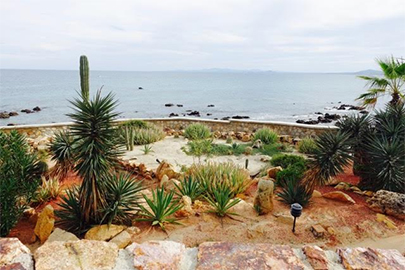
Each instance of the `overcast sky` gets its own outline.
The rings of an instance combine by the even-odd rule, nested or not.
[[[405,57],[405,0],[269,0],[265,1],[253,0],[183,0],[179,1],[163,0],[121,1],[115,0],[0,0],[0,23],[1,31],[0,68],[59,69],[78,69],[79,55],[86,54],[89,58],[91,68],[95,70],[187,70],[212,68],[255,69],[302,72],[329,72],[352,71],[372,68],[377,69],[373,59],[391,55]]]

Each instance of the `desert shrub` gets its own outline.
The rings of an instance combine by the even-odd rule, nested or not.
[[[183,148],[183,150],[187,155],[191,155],[199,157],[203,155],[211,155],[213,151],[213,142],[210,138],[205,140],[201,140],[189,141],[186,148]]]
[[[284,149],[282,144],[277,144],[277,143],[275,144],[266,144],[261,147],[263,148],[258,149],[259,153],[263,154],[264,155],[273,156],[279,153]]]
[[[285,169],[277,173],[276,178],[276,185],[282,187],[287,187],[288,182],[293,182],[297,183],[303,178],[306,168],[305,164],[301,162],[299,162],[294,164],[290,165]]]
[[[211,137],[211,133],[210,129],[206,126],[202,124],[199,123],[188,125],[184,132],[184,137],[191,140],[199,140],[206,139],[210,137]]]
[[[165,231],[164,223],[178,223],[176,218],[171,217],[175,212],[182,208],[182,205],[178,201],[173,199],[174,193],[173,191],[166,193],[163,188],[159,188],[152,191],[152,199],[149,199],[146,195],[142,194],[145,200],[150,209],[150,210],[145,207],[140,203],[139,206],[141,210],[138,214],[142,217],[137,220],[140,221],[146,221],[151,222],[152,226],[159,225]]]
[[[0,236],[5,237],[16,223],[17,223],[23,212],[30,202],[40,182],[42,171],[38,164],[39,161],[37,156],[30,152],[29,148],[24,136],[13,130],[8,134],[0,131],[0,197],[1,213]]]
[[[298,150],[300,153],[309,154],[315,154],[317,147],[315,141],[311,138],[303,138],[298,144]]]
[[[288,154],[280,154],[272,157],[271,162],[272,165],[277,166],[281,166],[282,168],[286,168],[291,165],[299,163],[305,164],[306,163],[306,159],[304,157],[296,155]]]
[[[42,177],[42,183],[35,193],[33,198],[32,201],[38,203],[43,203],[57,198],[61,192],[63,190],[62,189],[59,183],[58,179],[55,178],[45,179],[45,177]]]
[[[232,144],[233,142],[233,141],[232,137],[227,137],[226,142],[228,144]]]
[[[278,134],[274,131],[271,130],[267,128],[264,128],[257,130],[254,135],[253,141],[255,141],[259,139],[265,144],[273,144],[277,142],[278,140]]]
[[[149,128],[149,124],[146,122],[142,120],[129,120],[121,124],[123,126],[131,127],[139,129],[145,129]]]
[[[312,194],[312,192],[307,190],[304,185],[297,180],[293,180],[295,181],[288,181],[286,186],[282,188],[282,191],[277,194],[281,201],[289,205],[293,204],[294,203],[298,203],[302,206],[306,206],[309,202],[311,198]]]
[[[206,197],[207,202],[208,201],[212,208],[212,210],[207,211],[213,213],[222,218],[228,215],[236,215],[236,213],[230,212],[230,208],[231,208],[241,201],[237,198],[233,200],[232,192],[228,186],[224,185],[219,185],[221,186],[217,186],[213,187],[213,191],[212,194],[208,194]]]
[[[202,187],[199,182],[194,180],[190,175],[189,177],[185,177],[180,183],[178,186],[175,182],[175,185],[177,190],[176,194],[179,196],[189,196],[192,201],[193,202],[201,196],[204,191]]]
[[[155,125],[141,120],[131,120],[126,122],[122,123],[118,126],[118,136],[122,144],[126,145],[127,150],[132,151],[134,145],[145,145],[153,143],[161,140],[166,136],[163,130]]]
[[[213,192],[216,186],[226,185],[230,190],[233,197],[238,194],[242,193],[249,187],[252,182],[248,172],[245,170],[240,168],[232,163],[210,163],[204,164],[193,164],[189,169],[186,174],[193,177],[197,181],[201,184],[205,192],[203,193],[214,196]]]
[[[73,170],[75,165],[73,153],[73,146],[74,140],[70,133],[66,131],[61,131],[55,135],[53,141],[50,145],[50,151],[52,156],[51,159],[55,162],[55,166],[53,167],[51,172],[50,172],[52,176],[61,179],[65,178],[68,173]]]
[[[147,128],[136,128],[134,132],[134,144],[137,145],[142,145],[149,144],[162,140],[165,136],[165,134],[162,129],[161,129],[154,125],[150,124],[149,123]]]

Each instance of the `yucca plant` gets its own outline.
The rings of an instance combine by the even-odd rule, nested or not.
[[[132,177],[130,174],[124,173],[120,173],[118,174],[114,173],[105,177],[104,181],[106,198],[106,206],[103,210],[103,218],[101,222],[107,222],[108,224],[115,223],[119,223],[130,224],[131,220],[135,213],[139,210],[138,203],[142,197],[140,192],[144,189],[141,182]]]
[[[190,197],[191,201],[193,202],[201,196],[204,191],[204,190],[198,181],[196,181],[190,176],[185,178],[183,181],[181,181],[179,185],[175,183],[176,188],[177,190],[176,194],[179,196],[186,196]]]
[[[267,128],[264,128],[257,130],[254,134],[253,142],[260,139],[264,144],[273,144],[277,142],[278,140],[278,134],[274,131],[271,130]]]
[[[318,137],[316,141],[317,146],[317,150],[309,165],[309,169],[304,176],[304,182],[307,189],[312,191],[316,185],[323,185],[329,182],[330,179],[343,171],[345,167],[349,164],[352,159],[351,150],[350,134],[341,132],[338,132],[325,132]]]
[[[232,191],[225,185],[219,185],[214,187],[213,186],[213,190],[212,194],[213,195],[209,194],[205,197],[208,202],[209,202],[213,209],[208,211],[208,212],[213,213],[222,218],[226,216],[233,215],[237,215],[236,213],[232,212],[230,212],[230,208],[231,208],[240,202],[240,199],[236,198],[232,200],[233,196],[232,195]]]
[[[83,234],[85,232],[89,229],[91,225],[83,219],[83,212],[82,214],[83,209],[80,204],[79,195],[79,187],[74,187],[67,190],[65,196],[62,196],[60,204],[58,202],[59,209],[55,211],[55,214],[58,218],[56,222],[57,225],[60,226],[66,230],[79,234]]]
[[[154,226],[159,225],[165,232],[165,223],[179,224],[176,218],[171,217],[174,213],[182,208],[182,205],[178,201],[174,199],[174,191],[165,192],[163,188],[157,188],[156,190],[152,190],[152,199],[149,199],[146,195],[142,194],[145,200],[150,209],[150,210],[141,204],[139,204],[140,211],[138,215],[142,217],[136,220],[140,221],[144,221],[151,222],[151,225]]]
[[[89,224],[99,223],[102,218],[102,214],[100,210],[106,207],[106,198],[103,188],[102,179],[118,164],[117,159],[121,153],[115,130],[114,121],[119,114],[113,111],[118,105],[111,93],[102,98],[101,91],[98,91],[94,98],[88,101],[83,97],[78,98],[71,102],[73,106],[74,112],[69,115],[74,123],[71,128],[71,134],[73,137],[75,164],[74,168],[77,173],[83,180],[82,184],[79,190],[79,199],[83,221]]]
[[[301,184],[299,179],[292,179],[291,180],[287,182],[285,186],[283,187],[281,192],[277,193],[277,196],[281,199],[279,200],[283,202],[286,204],[290,205],[294,203],[298,203],[302,206],[307,206],[310,201],[312,195],[311,191],[306,189],[305,185]]]
[[[51,176],[61,179],[65,178],[68,173],[74,169],[75,162],[74,153],[73,146],[74,148],[73,142],[73,138],[68,131],[61,131],[55,135],[53,141],[50,145],[50,149],[52,156],[51,160],[55,161],[55,165],[52,169]]]

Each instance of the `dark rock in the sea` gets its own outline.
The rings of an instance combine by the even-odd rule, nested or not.
[[[334,109],[341,110],[364,110],[364,107],[358,106],[347,104],[343,104],[338,107],[334,107]]]
[[[187,114],[189,116],[195,116],[200,117],[200,112],[196,111],[193,111]]]
[[[8,123],[7,126],[15,126],[17,124],[12,123]]]
[[[186,110],[186,112],[192,112],[192,110]]]
[[[326,113],[324,117],[326,119],[330,119],[335,121],[341,118],[341,116],[337,114],[332,114]]]
[[[175,105],[171,103],[167,103],[166,105],[165,103],[165,107],[172,107]]]
[[[231,118],[229,117],[225,117],[221,118],[221,120],[229,120]]]
[[[143,87],[138,87],[139,90],[143,90]]]
[[[10,117],[9,113],[5,112],[4,113],[0,113],[0,117],[1,119],[5,119]]]
[[[334,120],[323,117],[319,116],[318,119],[319,122],[322,123],[330,123]]]
[[[24,109],[20,111],[23,112],[24,112],[28,114],[31,113],[33,113],[33,111],[29,109]]]
[[[320,121],[318,120],[314,120],[310,119],[306,121],[304,120],[300,120],[302,119],[298,120],[297,119],[296,123],[303,124],[314,125],[319,124]]]
[[[323,113],[321,112],[315,112],[315,114],[319,115],[323,115]]]
[[[369,112],[365,110],[363,110],[358,113],[362,114],[368,114]]]
[[[212,114],[211,113],[207,113],[207,116],[211,116]]]
[[[174,113],[170,113],[169,117],[178,117],[179,115]]]
[[[232,116],[232,119],[248,119],[251,117],[247,116],[243,116],[235,115],[237,116]]]
[[[297,120],[296,123],[303,124],[305,123],[305,121],[301,119],[299,120]]]
[[[183,105],[181,104],[177,104],[177,107],[183,107]]]
[[[218,118],[214,118],[214,120],[218,120]]]
[[[41,108],[37,106],[33,108],[33,111],[37,112],[41,111]]]
[[[340,104],[341,102],[342,101],[337,102]]]
[[[9,114],[10,118],[11,116],[15,116],[19,115],[17,112],[13,111],[14,112],[10,112]]]
[[[215,107],[215,105],[211,104],[206,107]]]

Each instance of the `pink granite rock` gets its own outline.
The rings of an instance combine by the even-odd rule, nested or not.
[[[29,249],[25,246],[16,238],[0,238],[0,269],[9,269],[34,270],[34,262],[32,258],[32,255]]]

